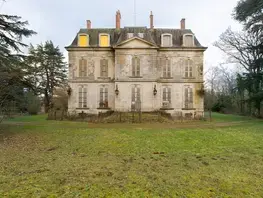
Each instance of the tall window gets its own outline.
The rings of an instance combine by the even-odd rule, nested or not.
[[[110,45],[109,35],[107,34],[100,34],[100,46],[103,47],[109,47]]]
[[[163,78],[170,78],[171,76],[171,60],[167,58],[163,59],[162,58],[162,62],[163,74]]]
[[[135,76],[140,76],[140,58],[136,56],[132,58],[132,76],[137,77]]]
[[[86,77],[87,75],[87,60],[85,59],[80,59],[79,62],[79,77]]]
[[[78,92],[79,97],[78,98],[79,104],[79,108],[87,108],[87,87],[83,86],[80,86],[79,89],[79,94]]]
[[[188,109],[194,108],[193,107],[193,88],[189,87],[190,86],[185,86],[185,108]]]
[[[135,85],[135,86],[132,87],[132,91],[131,96],[132,94],[131,101],[131,109],[134,110],[140,110],[141,106],[141,92],[140,87]]]
[[[100,62],[100,76],[103,77],[108,77],[108,60],[104,59],[103,58]]]
[[[104,87],[100,87],[100,96],[99,107],[102,108],[108,108],[108,87],[102,86]]]
[[[192,78],[193,76],[193,61],[189,59],[184,61],[185,73],[185,78]]]
[[[84,34],[79,34],[78,37],[78,46],[83,47],[87,47],[89,43],[89,41],[88,43],[89,39],[88,35]]]
[[[171,106],[171,87],[163,87],[163,99],[162,103],[163,102],[162,104],[163,108],[170,108]]]
[[[184,35],[184,46],[189,47],[193,47],[194,45],[194,36],[192,35],[186,34],[188,35]]]
[[[165,47],[171,47],[172,45],[172,35],[170,34],[163,34],[162,37],[162,46]]]

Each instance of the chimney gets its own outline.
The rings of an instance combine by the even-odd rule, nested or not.
[[[154,29],[153,20],[153,14],[151,10],[150,17],[150,29]]]
[[[120,29],[121,25],[121,14],[119,10],[116,12],[116,29]]]
[[[91,21],[89,20],[87,20],[87,29],[91,29]]]
[[[181,21],[181,29],[185,29],[185,19],[184,17]]]

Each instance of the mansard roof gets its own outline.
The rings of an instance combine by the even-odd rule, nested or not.
[[[143,33],[144,35],[142,39],[155,45],[159,47],[161,47],[161,39],[162,39],[161,35],[164,34],[170,34],[172,35],[173,43],[172,47],[176,48],[177,47],[182,47],[183,37],[183,35],[188,34],[193,34],[193,32],[189,29],[174,29],[156,28],[152,29],[145,27],[125,27],[120,29],[112,28],[80,29],[80,30],[74,39],[70,46],[66,47],[69,48],[74,47],[78,47],[78,34],[85,34],[89,35],[89,47],[99,47],[99,35],[104,33],[110,35],[110,47],[114,47],[128,39],[128,33],[133,33],[134,38],[135,37],[139,37],[139,33]],[[199,42],[196,37],[194,37],[195,47],[204,48]]]

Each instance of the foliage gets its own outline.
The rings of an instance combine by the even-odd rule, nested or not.
[[[193,124],[178,124],[174,125],[160,124],[94,124],[84,123],[47,121],[43,115],[21,117],[4,124],[0,130],[0,162],[1,166],[0,173],[0,197],[133,197],[168,197],[172,195],[180,197],[262,197],[263,193],[262,186],[262,149],[263,124],[254,119],[247,121],[247,117],[228,115],[214,114],[214,122],[208,126],[201,123]],[[218,121],[225,127],[214,126]]]
[[[23,89],[26,87],[31,89],[31,82],[27,81],[25,77],[26,73],[24,70],[25,65],[24,62],[24,56],[20,54],[21,52],[21,47],[27,46],[22,41],[23,37],[28,37],[36,33],[35,32],[26,28],[29,22],[25,21],[21,21],[21,17],[17,16],[8,15],[0,14],[0,110],[8,112],[10,108],[10,103],[15,104],[21,110],[23,107],[19,104],[24,103],[20,100],[23,98]]]
[[[28,77],[33,81],[36,88],[35,90],[40,94],[44,95],[45,112],[48,112],[52,105],[52,100],[54,95],[54,91],[56,87],[60,87],[66,85],[66,64],[64,61],[64,56],[60,51],[59,47],[55,47],[51,40],[44,43],[46,44],[40,44],[35,47],[31,45],[29,49],[29,55],[27,59],[27,62],[29,66],[28,70],[32,72]]]
[[[27,112],[32,115],[34,115],[38,114],[40,110],[41,104],[39,97],[35,96],[33,92],[28,92],[27,91],[25,100],[27,103],[26,108],[27,106]]]

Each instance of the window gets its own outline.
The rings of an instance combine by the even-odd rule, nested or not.
[[[108,77],[108,60],[104,59],[103,58],[100,62],[100,76],[103,77]]]
[[[127,33],[127,38],[129,39],[133,37],[135,35],[132,33]]]
[[[163,99],[162,104],[163,108],[171,108],[171,87],[163,87]]]
[[[170,78],[171,76],[171,60],[167,58],[163,58],[165,59],[162,59],[163,76],[163,78]]]
[[[100,46],[103,47],[109,47],[110,45],[110,41],[109,36],[110,38],[109,34],[100,34]]]
[[[88,35],[86,34],[79,34],[78,37],[78,46],[83,47],[87,47],[89,44],[88,40],[89,41]]]
[[[138,76],[136,77],[140,76],[140,58],[136,56],[132,58],[132,76],[134,77]]]
[[[163,34],[162,37],[162,46],[165,47],[171,47],[172,45],[172,35],[170,34]]]
[[[193,107],[193,88],[189,87],[190,86],[185,86],[185,108],[188,109],[194,108]]]
[[[135,84],[132,88],[132,92],[131,103],[131,109],[134,110],[140,110],[141,108],[141,96],[140,87],[136,85]]]
[[[104,87],[100,87],[100,96],[99,107],[102,108],[108,108],[108,87],[102,86]]]
[[[79,62],[79,77],[87,77],[87,60],[85,59],[80,59]]]
[[[79,108],[87,108],[87,87],[81,86],[79,88],[79,99],[78,97],[79,104]]]
[[[184,61],[185,66],[184,64],[185,70],[185,78],[192,78],[193,76],[193,61],[189,59],[187,60]]]
[[[140,38],[144,38],[144,33],[138,33],[138,35]]]
[[[184,46],[189,47],[193,47],[194,45],[194,36],[191,34],[187,34],[183,36],[184,40],[183,38],[184,42]]]

